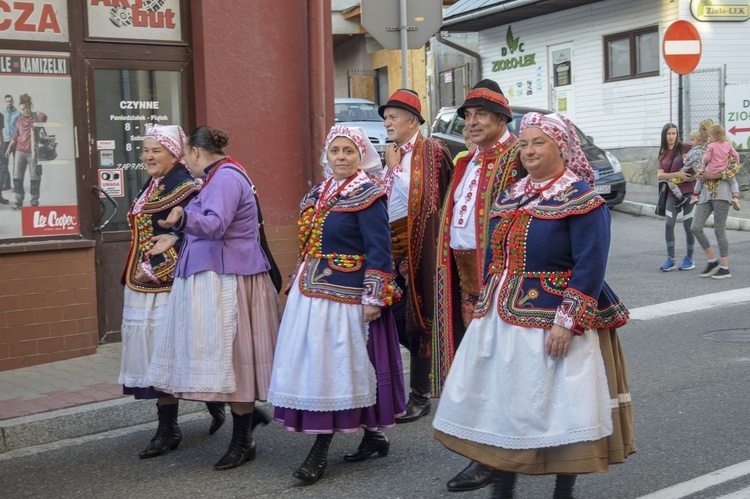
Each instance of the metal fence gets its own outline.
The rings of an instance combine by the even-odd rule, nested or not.
[[[687,75],[684,82],[683,141],[689,142],[689,131],[697,130],[701,121],[709,118],[723,125],[724,113],[724,92],[726,85],[726,66],[721,67],[696,70]]]

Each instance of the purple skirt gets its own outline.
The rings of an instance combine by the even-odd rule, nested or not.
[[[325,434],[337,432],[355,432],[362,428],[372,431],[382,428],[390,428],[395,426],[395,418],[406,413],[405,393],[402,362],[397,330],[390,307],[383,310],[380,318],[370,323],[367,345],[368,355],[377,375],[376,404],[369,407],[325,412],[275,407],[274,419],[281,422],[285,430],[314,434]]]

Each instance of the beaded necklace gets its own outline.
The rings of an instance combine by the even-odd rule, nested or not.
[[[540,185],[534,186],[534,184],[530,178],[524,187],[524,194],[528,197],[535,195],[539,195],[550,187],[565,174],[566,170],[564,167],[561,172],[549,181],[544,183]]]

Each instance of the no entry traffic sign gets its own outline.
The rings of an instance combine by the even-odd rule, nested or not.
[[[666,31],[663,42],[663,53],[665,60],[671,69],[675,72],[682,75],[688,74],[696,68],[700,60],[702,52],[702,46],[699,32],[689,21],[679,20],[673,23]]]

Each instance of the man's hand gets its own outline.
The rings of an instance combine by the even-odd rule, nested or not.
[[[401,157],[399,150],[394,142],[386,147],[385,154],[385,161],[388,167],[391,168],[400,163]]]

